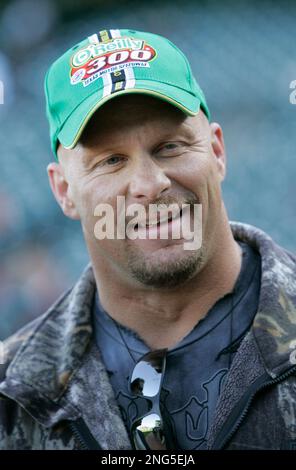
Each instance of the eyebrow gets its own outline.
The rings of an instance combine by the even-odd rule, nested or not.
[[[192,141],[193,140],[197,137],[196,133],[193,128],[184,122],[182,122],[182,123],[178,125],[177,129],[172,129],[165,132],[165,128],[164,131],[163,136],[159,136],[159,139],[163,140],[167,139],[171,139],[174,136],[183,136],[188,139]],[[98,158],[100,154],[94,155],[92,156],[87,153],[82,155],[82,162],[85,167],[88,167],[92,162],[94,158]],[[102,153],[108,153],[108,152],[112,153],[113,149],[103,148]],[[87,147],[79,142],[78,141],[78,145],[81,145],[81,147],[85,148]]]
[[[191,128],[187,123],[187,126],[184,122],[178,127],[177,131],[171,130],[173,131],[169,131],[165,136],[170,136],[174,134],[178,135],[181,134],[190,139],[190,140],[196,137],[196,135],[193,128]]]
[[[87,153],[85,155],[85,152],[82,156],[81,160],[84,168],[86,169],[90,167],[90,165],[95,161],[93,160],[97,160],[99,156],[99,154],[91,155]]]
[[[198,137],[198,136],[195,129],[194,129],[189,126],[183,123],[174,129],[164,129],[163,135],[159,135],[159,139],[163,141],[167,140],[165,139],[172,140],[178,140],[179,138],[183,138],[189,141],[189,143],[194,142]]]

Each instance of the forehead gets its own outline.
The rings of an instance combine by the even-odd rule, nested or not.
[[[103,136],[110,133],[124,132],[129,129],[154,123],[159,124],[163,124],[163,127],[174,126],[180,125],[186,121],[187,116],[180,110],[174,106],[161,100],[150,96],[138,94],[132,95],[125,95],[111,100],[107,103],[95,113],[87,125],[81,137],[80,143],[87,146],[94,137],[99,135]]]
[[[66,149],[60,145],[58,149],[59,161],[66,163],[72,161],[83,163],[86,158],[88,162],[89,155],[97,152],[98,148],[109,147],[123,141],[123,136],[132,135],[134,131],[140,131],[152,140],[163,139],[174,136],[178,133],[182,137],[188,138],[192,142],[203,137],[209,133],[209,123],[205,114],[201,111],[194,117],[188,116],[176,107],[164,101],[147,95],[135,94],[125,95],[112,99],[96,111],[85,128],[78,143],[74,149]]]

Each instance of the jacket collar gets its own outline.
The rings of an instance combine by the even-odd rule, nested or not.
[[[96,287],[92,269],[89,264],[76,285],[56,302],[44,315],[31,324],[31,328],[26,327],[7,341],[5,345],[9,360],[10,352],[19,349],[6,372],[6,379],[0,385],[0,392],[16,401],[43,426],[51,427],[61,420],[74,421],[81,417],[103,449],[127,449],[131,448],[128,436],[120,415],[113,391],[99,352],[92,338],[92,308]]]
[[[261,258],[261,285],[258,310],[253,323],[252,331],[264,365],[267,372],[273,379],[295,364],[293,360],[292,349],[296,334],[296,256],[276,244],[268,235],[258,228],[245,224],[231,222],[231,227],[235,238],[244,241],[259,251]]]
[[[44,426],[51,426],[61,419],[76,419],[82,416],[89,422],[95,436],[101,431],[94,424],[99,415],[94,411],[95,421],[91,417],[91,410],[100,409],[100,420],[104,412],[110,421],[115,420],[118,430],[123,436],[123,441],[113,444],[113,448],[129,448],[128,440],[105,369],[99,355],[96,361],[91,360],[94,355],[91,314],[96,287],[92,269],[89,264],[76,285],[56,302],[43,316],[37,319],[25,333],[18,333],[8,340],[6,345],[8,352],[22,344],[7,370],[6,379],[0,386],[0,391],[17,401]],[[261,359],[267,372],[274,378],[290,366],[291,342],[296,336],[296,311],[295,304],[296,282],[295,257],[274,243],[271,238],[262,231],[252,226],[231,221],[234,238],[248,243],[260,252],[262,263],[262,275],[259,305],[253,327],[253,333]],[[87,366],[90,362],[93,375],[97,377],[97,383],[87,384]],[[105,435],[106,449],[114,431],[103,428]],[[103,403],[101,407],[96,406],[98,402]],[[88,407],[80,405],[88,402]]]

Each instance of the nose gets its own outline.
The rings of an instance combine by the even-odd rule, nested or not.
[[[129,192],[132,197],[136,199],[142,199],[153,200],[158,198],[163,192],[171,187],[171,181],[160,166],[151,158],[147,157],[143,157],[136,162],[133,168],[132,175],[129,186]]]

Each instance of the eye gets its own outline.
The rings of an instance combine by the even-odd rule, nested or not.
[[[121,162],[124,158],[121,156],[117,155],[113,155],[104,161],[103,164],[110,166],[113,166]]]
[[[157,148],[156,153],[164,156],[168,155],[169,156],[178,156],[180,153],[183,147],[181,142],[167,142],[162,144]]]
[[[178,144],[176,143],[166,143],[168,144],[164,144],[160,149],[161,151],[161,149],[172,150],[178,147]]]
[[[126,156],[122,155],[113,154],[108,156],[103,159],[98,161],[94,161],[92,166],[90,167],[90,171],[95,171],[100,173],[103,174],[107,172],[110,172],[119,170],[123,167],[125,162],[126,162],[127,158]]]

